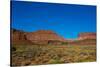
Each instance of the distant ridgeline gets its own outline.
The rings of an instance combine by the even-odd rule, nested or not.
[[[76,40],[72,40],[70,41],[66,39],[65,39],[62,37],[58,35],[52,31],[48,30],[40,30],[33,32],[26,32],[14,29],[11,29],[11,41],[12,43],[10,44],[20,44],[18,45],[23,44],[42,44],[40,45],[47,44],[64,44],[64,43],[68,44],[83,45],[90,45],[88,44],[93,45],[97,44],[96,43],[96,33],[80,33],[77,39]]]

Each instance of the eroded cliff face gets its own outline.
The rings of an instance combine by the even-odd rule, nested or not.
[[[33,42],[39,42],[37,43],[42,42],[55,41],[64,41],[65,39],[59,36],[55,33],[51,31],[47,30],[40,30],[32,33],[28,33],[27,35],[27,39]]]
[[[26,32],[20,31],[21,30],[12,29],[11,32],[11,44],[32,44],[31,41],[28,40],[26,36]]]
[[[55,33],[53,31],[47,30],[41,30],[34,32],[25,32],[16,30],[12,29],[14,30],[11,30],[12,36],[11,34],[12,39],[11,39],[13,43],[17,43],[26,42],[30,42],[34,44],[49,44],[51,42],[56,44],[60,44],[61,42],[65,41],[65,39],[59,36]]]
[[[92,33],[85,32],[87,33],[80,33],[78,36],[79,41],[80,40],[89,39],[96,39],[96,33],[90,32]]]
[[[11,37],[12,35],[12,39],[13,41],[17,41],[24,40],[22,41],[27,40],[26,37],[25,33],[21,31],[16,30],[12,30],[11,33],[12,33]]]
[[[96,45],[96,33],[90,32],[85,32],[87,33],[83,32],[85,33],[79,33],[79,34],[77,39],[70,42],[69,43],[69,44],[76,45]]]

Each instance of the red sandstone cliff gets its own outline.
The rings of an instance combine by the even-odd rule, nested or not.
[[[77,39],[70,41],[67,43],[74,45],[96,45],[96,33],[90,32],[88,32],[84,33],[86,32],[82,33],[79,34]]]
[[[32,41],[33,42],[38,41],[36,42],[43,41],[55,41],[53,40],[58,41],[64,41],[65,39],[59,36],[55,33],[53,31],[45,30],[40,30],[35,32],[29,33],[27,35],[27,39]]]
[[[47,30],[41,30],[34,32],[25,32],[17,30],[13,30],[15,29],[11,30],[12,36],[11,34],[12,38],[12,42],[14,43],[25,42],[29,41],[28,42],[30,41],[31,43],[40,44],[47,44],[51,42],[57,44],[61,43],[61,42],[65,41],[65,39],[59,36],[55,33],[53,31]]]
[[[33,32],[25,32],[13,29],[11,31],[11,38],[12,44],[61,44],[61,43],[66,41],[67,42],[70,44],[77,44],[81,45],[90,44],[96,44],[96,33],[80,33],[77,39],[75,40],[67,40],[69,39],[66,40],[58,35],[52,31],[48,30],[40,30]]]
[[[22,31],[14,29],[12,29],[11,32],[11,41],[12,43],[10,44],[32,44],[31,41],[28,40],[26,36],[26,33]]]
[[[80,33],[78,36],[78,40],[89,39],[96,39],[96,33],[90,32],[92,33],[89,32],[85,32],[87,33]]]

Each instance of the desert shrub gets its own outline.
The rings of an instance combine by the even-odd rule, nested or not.
[[[68,45],[68,42],[62,42],[63,45]]]
[[[11,50],[12,52],[13,50],[13,52],[17,50],[16,47],[12,47]]]
[[[59,60],[52,59],[47,62],[50,64],[54,64],[63,63]]]

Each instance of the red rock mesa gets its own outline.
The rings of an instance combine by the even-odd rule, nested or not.
[[[12,30],[12,42],[16,43],[14,42],[18,43],[19,42],[25,42],[29,41],[34,44],[61,44],[61,42],[66,41],[65,39],[59,36],[55,33],[53,31],[47,30],[41,30],[34,32],[26,32],[28,33],[16,30]]]
[[[96,39],[96,33],[90,33],[86,32],[88,33],[80,33],[78,36],[78,40],[91,39]]]
[[[40,30],[35,32],[29,33],[27,35],[27,39],[33,42],[33,43],[44,44],[53,44],[51,43],[55,44],[59,44],[64,41],[65,41],[65,39],[59,36],[55,33],[53,31],[47,30]]]
[[[73,40],[65,39],[62,37],[58,35],[52,31],[48,30],[40,30],[33,32],[25,32],[13,29],[11,31],[11,38],[12,44],[43,44],[41,45],[46,44],[62,44],[63,42],[67,42],[72,45],[74,44],[83,45],[96,44],[96,33],[80,33],[77,39]]]

